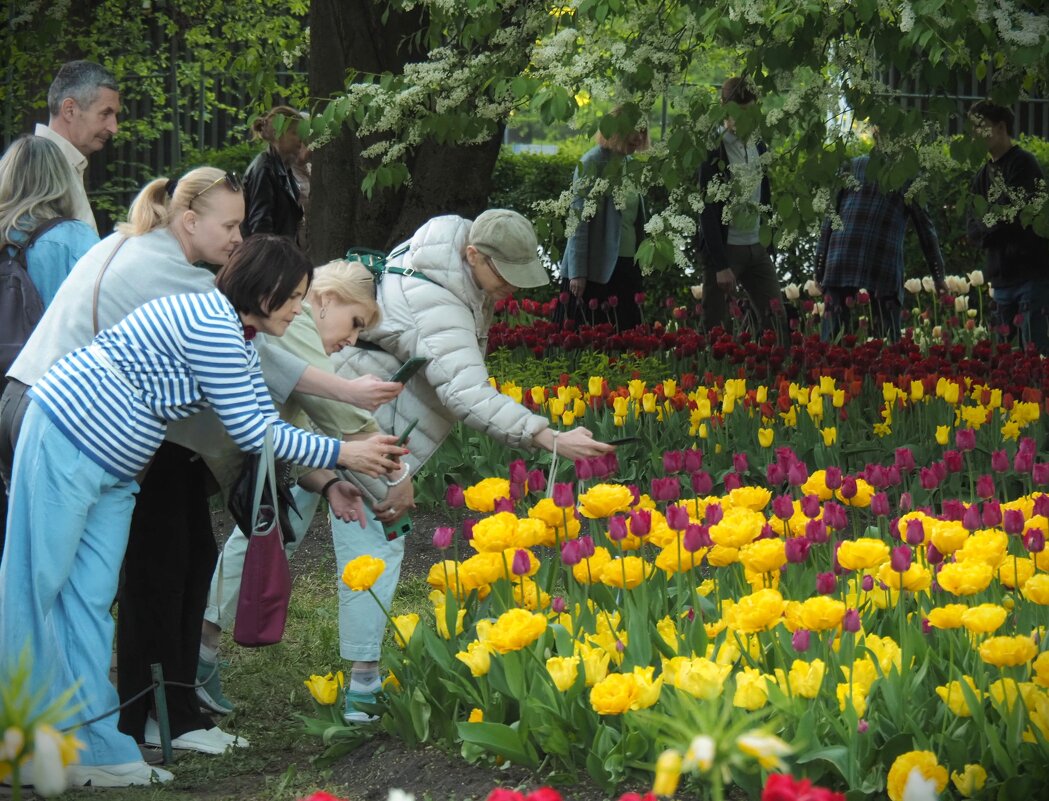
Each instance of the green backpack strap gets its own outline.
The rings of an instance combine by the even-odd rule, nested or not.
[[[387,255],[377,250],[360,247],[355,247],[348,250],[345,257],[348,261],[359,261],[374,275],[376,284],[381,283],[383,276],[391,274],[417,278],[432,283],[436,283],[421,271],[413,268],[404,268],[389,264],[389,261],[407,253],[409,249],[409,243],[406,242],[396,248]]]

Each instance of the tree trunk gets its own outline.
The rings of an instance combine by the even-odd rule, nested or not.
[[[310,249],[315,264],[343,255],[350,246],[363,246],[388,250],[411,235],[427,219],[445,213],[471,217],[485,209],[501,141],[502,129],[481,145],[466,147],[442,145],[427,141],[417,148],[408,163],[412,185],[395,190],[376,190],[369,199],[359,189],[367,168],[361,158],[362,142],[351,130],[345,129],[314,154],[311,192]],[[312,0],[310,16],[311,47],[310,60],[310,90],[313,97],[328,98],[343,92],[348,69],[367,73],[400,72],[406,62],[421,57],[409,44],[409,37],[427,23],[421,13],[400,14],[390,11],[386,20],[381,19],[387,6],[367,0]]]

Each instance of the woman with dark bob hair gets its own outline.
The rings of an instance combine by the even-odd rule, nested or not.
[[[391,435],[375,437],[382,449],[362,465],[360,445],[305,432],[280,421],[264,382],[252,338],[257,332],[280,337],[300,311],[312,278],[312,266],[290,240],[262,235],[240,245],[216,277],[216,289],[207,293],[174,295],[150,301],[54,364],[33,387],[15,452],[6,547],[0,567],[0,653],[10,659],[28,649],[40,704],[47,704],[78,683],[72,700],[78,710],[64,725],[90,720],[116,705],[118,695],[108,679],[113,630],[109,608],[115,594],[138,485],[136,481],[162,443],[168,424],[210,407],[243,452],[260,452],[267,428],[272,431],[276,457],[313,468],[355,467],[378,477],[400,468],[392,458],[407,454]],[[115,715],[79,727],[77,737],[86,745],[81,764],[69,768],[73,785],[106,785],[120,776],[128,785],[170,780],[171,773],[144,764],[134,738],[119,732]]]

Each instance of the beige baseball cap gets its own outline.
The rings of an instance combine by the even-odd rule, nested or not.
[[[472,224],[468,237],[468,243],[490,258],[500,276],[514,287],[524,289],[539,287],[549,283],[550,277],[538,258],[538,243],[531,221],[515,211],[503,209],[491,209],[480,214]]]

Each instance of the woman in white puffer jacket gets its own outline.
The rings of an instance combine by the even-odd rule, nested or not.
[[[399,435],[412,420],[419,419],[408,444],[410,453],[400,458],[408,470],[391,482],[360,477],[358,483],[372,498],[374,510],[403,516],[409,509],[396,509],[394,501],[386,500],[387,485],[399,484],[426,463],[459,420],[511,447],[553,451],[567,459],[592,457],[613,450],[613,446],[594,440],[589,430],[581,427],[556,433],[545,416],[537,415],[491,387],[484,359],[494,303],[509,296],[516,289],[529,289],[547,284],[550,279],[537,257],[538,245],[531,222],[510,210],[487,210],[474,221],[455,216],[436,217],[421,227],[409,242],[395,248],[387,262],[389,270],[377,283],[377,299],[383,316],[380,323],[360,335],[376,349],[346,348],[332,357],[337,373],[343,378],[371,374],[382,377],[391,376],[402,363],[415,356],[431,359],[424,369],[408,380],[396,401],[379,408],[374,415],[384,431]],[[383,554],[390,580],[398,577],[405,538],[400,537],[386,544]],[[362,592],[357,600],[363,608],[375,604],[371,597]],[[343,652],[345,658],[362,660],[364,653]],[[382,614],[379,610],[362,609],[360,614]],[[333,530],[344,523],[333,518]],[[351,680],[350,694],[359,692]]]

